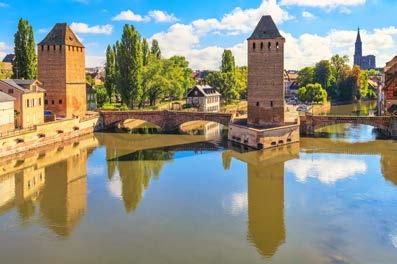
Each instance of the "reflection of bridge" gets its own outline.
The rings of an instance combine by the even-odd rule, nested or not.
[[[201,121],[207,121],[219,123],[225,126],[229,125],[233,118],[233,114],[219,113],[213,113],[191,112],[182,112],[170,111],[164,110],[166,111],[102,111],[100,112],[102,124],[104,128],[111,127],[116,125],[126,120],[131,119],[142,120],[151,123],[160,127],[165,131],[175,131],[179,129],[180,125],[187,122],[203,120]]]
[[[315,130],[324,127],[337,124],[343,124],[347,123],[352,124],[359,124],[372,126],[381,130],[387,135],[393,136],[397,136],[397,119],[389,116],[372,116],[374,117],[366,116],[325,116],[308,115],[301,117],[301,133],[305,134],[310,135],[314,134]]]

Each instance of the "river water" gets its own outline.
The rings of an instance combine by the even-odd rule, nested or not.
[[[0,263],[206,263],[397,263],[397,143],[390,140],[379,140],[370,127],[346,125],[332,128],[318,138],[304,138],[300,144],[264,151],[246,151],[225,141],[212,125],[206,133],[190,135],[137,135],[125,133],[99,133],[8,161],[0,164]]]

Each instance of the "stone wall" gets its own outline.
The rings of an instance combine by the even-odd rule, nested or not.
[[[279,38],[262,40],[249,40],[248,43],[248,124],[254,126],[262,126],[267,127],[284,125],[284,43],[285,41],[283,37]]]
[[[13,133],[0,138],[0,158],[3,157],[29,151],[41,147],[70,139],[76,137],[94,132],[97,125],[99,117],[95,116],[84,120],[76,119],[68,119],[39,125],[29,130],[23,131],[20,133]]]

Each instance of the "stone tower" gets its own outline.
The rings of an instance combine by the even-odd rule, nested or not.
[[[279,32],[271,16],[263,16],[261,19],[254,32],[248,40],[248,125],[258,127],[272,127],[284,125],[284,87],[283,83],[284,61],[284,46],[285,40]]]
[[[85,116],[86,110],[86,91],[85,68],[85,48],[66,23],[61,23],[55,25],[43,41],[38,44],[38,79],[43,83],[43,87],[46,91],[45,104],[46,110],[51,110],[58,116],[69,118]]]
[[[360,30],[358,27],[357,39],[356,37],[355,48],[354,61],[354,65],[362,66],[362,59],[363,55],[362,48],[362,44],[360,32]]]

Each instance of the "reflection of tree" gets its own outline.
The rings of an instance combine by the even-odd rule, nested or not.
[[[392,182],[393,184],[397,186],[397,156],[395,153],[391,152],[383,153],[381,160],[383,177],[388,180]]]
[[[126,211],[131,212],[136,210],[143,196],[144,191],[149,187],[149,184],[152,177],[156,179],[158,178],[162,169],[166,162],[172,160],[174,156],[174,151],[154,150],[149,150],[139,151],[118,157],[117,156],[117,150],[113,149],[111,154],[107,152],[107,156],[117,157],[108,161],[108,172],[113,174],[108,177],[112,178],[117,168],[119,173],[122,185],[122,189],[121,191]]]

